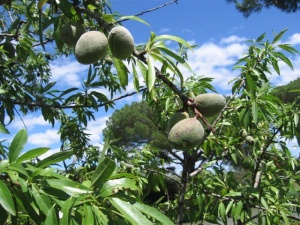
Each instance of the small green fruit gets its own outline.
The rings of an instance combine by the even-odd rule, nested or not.
[[[16,53],[14,45],[10,42],[6,42],[3,44],[3,48],[5,55],[9,58],[13,58],[15,55],[15,51]]]
[[[187,118],[180,121],[172,127],[172,128],[169,133],[168,138],[169,142],[171,143],[174,148],[183,150],[190,149],[196,146],[202,142],[204,137],[204,131],[203,127],[199,121],[197,119],[193,118]]]
[[[178,111],[176,112],[174,112],[176,113],[172,115],[169,121],[168,120],[167,130],[170,131],[172,127],[180,121],[184,119],[189,118],[189,116],[188,112],[184,112]]]
[[[85,33],[79,38],[79,39],[76,44],[75,49],[75,54],[77,59],[79,63],[84,64],[91,64],[95,63],[106,55],[108,48],[108,42],[106,36],[102,33],[98,31],[90,31]]]
[[[72,21],[71,21],[63,25],[61,32],[61,38],[63,42],[69,45],[75,45],[83,33],[84,34],[86,31],[84,25],[80,23]]]
[[[122,60],[127,58],[131,55],[134,50],[134,40],[131,34],[126,28],[121,26],[117,26],[117,27],[112,28],[108,36],[108,41],[111,52],[114,57]]]
[[[245,129],[241,129],[239,133],[241,137],[246,138],[248,134],[246,130]]]
[[[206,93],[198,95],[194,98],[194,104],[201,114],[205,117],[210,117],[215,115],[221,112],[221,110],[225,107],[226,103],[226,100],[223,95],[218,94],[214,93]]]
[[[252,136],[248,135],[248,137],[247,135],[245,139],[248,144],[253,145],[255,142],[254,138]]]

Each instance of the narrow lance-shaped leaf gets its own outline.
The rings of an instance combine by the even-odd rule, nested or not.
[[[16,212],[12,197],[10,192],[7,186],[0,180],[0,203],[3,208],[8,212],[13,215],[16,215]]]
[[[133,84],[135,89],[139,94],[139,78],[134,64],[132,64],[133,76]]]
[[[177,37],[178,36],[168,35],[159,35],[161,36],[156,36],[152,41],[152,42],[156,42],[162,40],[172,40],[176,42],[180,43],[188,47],[188,48],[192,48],[190,44],[181,38]]]
[[[128,202],[122,200],[118,198],[113,198],[109,199],[110,202],[121,214],[127,220],[133,225],[142,225],[140,224],[147,225],[153,225],[153,223],[146,218],[140,211]]]
[[[25,129],[22,129],[16,134],[12,141],[11,145],[9,146],[9,150],[8,154],[9,162],[13,162],[16,161],[16,160],[20,154],[20,153],[23,149],[25,144],[26,144],[28,137],[28,135]]]
[[[94,221],[95,223],[94,218],[94,212],[93,214],[92,206],[89,204],[85,203],[84,206],[83,217],[82,221],[82,225],[90,225],[95,224]]]
[[[116,21],[117,22],[119,22],[127,20],[134,20],[145,24],[150,27],[151,27],[149,23],[148,23],[144,20],[136,16],[123,16]]]
[[[125,88],[128,84],[128,72],[129,72],[126,66],[123,62],[123,61],[116,58],[114,58],[114,65],[117,71],[117,72],[121,86],[125,89]]]
[[[49,148],[43,147],[45,148],[38,148],[30,150],[26,152],[19,157],[18,158],[16,161],[17,162],[22,162],[28,160],[34,159],[34,158],[39,156],[47,152],[50,148]]]
[[[70,150],[70,151],[57,152],[46,158],[37,163],[36,167],[40,167],[40,168],[49,166],[49,165],[57,163],[69,158],[73,155],[73,151]]]
[[[285,29],[283,30],[278,34],[275,36],[272,42],[272,44],[273,44],[279,41],[283,35],[287,30],[288,29]]]
[[[165,225],[174,225],[174,223],[166,216],[155,208],[150,206],[139,203],[134,203],[133,206],[143,213],[151,217]]]
[[[46,225],[58,225],[58,220],[57,215],[55,211],[54,206],[53,206],[48,212],[45,220],[43,224]]]
[[[147,87],[149,91],[150,92],[154,86],[155,82],[156,75],[155,70],[155,68],[153,64],[152,60],[149,55],[147,59],[148,66],[148,70],[146,82]]]
[[[91,187],[98,187],[104,184],[104,183],[110,176],[114,171],[116,166],[115,162],[112,160],[108,158],[105,158],[98,166],[95,171],[91,180]]]

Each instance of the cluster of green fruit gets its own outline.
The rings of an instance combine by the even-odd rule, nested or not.
[[[242,138],[244,138],[245,142],[250,145],[253,145],[255,142],[254,138],[250,135],[248,133],[245,129],[241,129],[239,133]]]
[[[133,38],[131,34],[125,27],[121,26],[117,26],[111,29],[107,38],[102,32],[98,31],[86,31],[84,25],[78,22],[70,21],[63,26],[61,32],[61,38],[63,42],[67,44],[75,47],[75,55],[79,63],[84,64],[91,64],[95,63],[106,56],[109,47],[112,55],[116,58],[123,60],[130,56],[134,50],[134,42]]]
[[[189,113],[187,112],[178,111],[172,116],[168,122],[168,131],[169,129],[168,139],[172,146],[177,149],[186,150],[191,149],[196,146],[200,144],[204,140],[205,134],[204,129],[201,123],[196,117],[190,118]],[[193,98],[194,105],[197,110],[205,117],[211,117],[216,115],[222,111],[226,104],[226,100],[223,95],[218,94],[214,93],[203,93],[205,94],[200,94]]]
[[[15,54],[16,51],[14,45],[9,41],[7,41],[2,44],[1,45],[2,49],[4,50],[4,54],[9,58],[11,59],[14,58]]]

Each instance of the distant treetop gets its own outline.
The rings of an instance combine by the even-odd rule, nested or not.
[[[300,10],[300,0],[228,0],[226,1],[230,3],[234,2],[238,10],[243,13],[244,16],[247,17],[251,15],[251,14],[255,12],[259,12],[264,8],[268,8],[273,6],[287,13],[295,12],[299,10]]]

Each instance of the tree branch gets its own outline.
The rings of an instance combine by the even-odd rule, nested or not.
[[[255,170],[254,170],[252,178],[253,182],[253,186],[254,188],[258,188],[260,183],[261,177],[261,170],[260,172],[261,163],[265,155],[268,148],[273,141],[273,140],[275,137],[280,131],[283,127],[283,125],[281,125],[273,134],[269,139],[267,142],[265,142],[261,149],[261,153],[258,157],[256,163]]]

